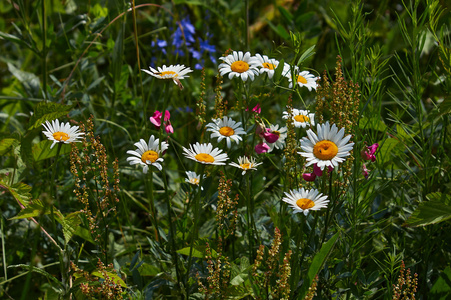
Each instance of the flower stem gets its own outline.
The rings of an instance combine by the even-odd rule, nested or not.
[[[168,188],[167,179],[164,172],[162,172],[163,182],[164,183],[165,197],[167,202],[168,218],[170,234],[171,246],[170,245],[171,251],[171,255],[174,261],[176,272],[177,284],[180,284],[180,278],[178,262],[178,257],[176,251],[176,245],[175,241],[176,235],[176,229],[174,229],[174,224],[172,220],[172,211],[171,200],[168,192]]]
[[[149,167],[149,172],[147,176],[148,177],[148,181],[146,181],[147,185],[148,195],[148,199],[151,211],[153,224],[155,229],[155,238],[158,243],[159,241],[158,222],[154,203],[153,186],[153,173],[152,166]]]
[[[193,231],[190,243],[190,250],[188,260],[187,273],[185,277],[186,278],[185,283],[187,298],[185,299],[188,299],[190,293],[188,284],[188,280],[190,276],[190,270],[192,263],[192,257],[194,245],[194,241],[198,239],[198,230],[199,210],[201,194],[201,187],[203,182],[203,178],[205,169],[205,165],[202,164],[201,167],[198,189],[194,204],[194,218]]]
[[[51,200],[50,207],[50,213],[52,224],[52,230],[55,236],[56,236],[57,232],[56,231],[56,225],[54,211],[54,207],[53,203],[57,203],[58,201],[58,194],[55,188],[56,184],[55,185],[55,180],[57,169],[57,165],[62,145],[62,143],[58,143],[57,153],[56,154],[55,159],[52,170],[52,175],[50,185],[50,195],[52,202]],[[54,197],[54,202],[53,200]]]

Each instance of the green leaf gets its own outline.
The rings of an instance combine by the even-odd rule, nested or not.
[[[443,272],[439,275],[439,277],[433,285],[430,291],[430,292],[429,296],[434,299],[441,300],[451,299],[451,269],[448,265]]]
[[[381,145],[378,152],[378,161],[382,164],[383,164],[390,161],[392,157],[392,153],[394,155],[396,148],[402,144],[396,139],[392,138],[388,138],[382,143],[378,143],[381,144]]]
[[[334,246],[340,235],[340,232],[337,232],[330,240],[323,244],[319,252],[315,255],[307,273],[307,278],[303,284],[301,288],[301,295],[304,295],[298,299],[303,299],[307,293],[309,288],[311,285],[314,279],[318,273],[322,268],[327,258],[332,251]]]
[[[79,225],[74,233],[74,234],[78,236],[95,245],[96,244],[92,237],[90,230],[89,230],[85,228],[80,226]]]
[[[417,226],[424,226],[437,223],[442,222],[451,218],[451,196],[439,193],[431,193],[426,196],[429,200],[421,203],[408,219],[404,225],[416,227]]]
[[[359,128],[362,129],[371,129],[379,131],[384,132],[386,131],[387,127],[380,117],[373,117],[369,118],[362,116],[359,122]]]
[[[199,242],[198,245],[196,245],[193,247],[192,256],[198,258],[205,258],[206,254],[206,246],[199,245]],[[190,252],[190,247],[185,247],[185,248],[178,250],[177,249],[177,253],[184,255],[189,256]],[[213,258],[217,257],[217,253],[214,249],[210,249],[211,251],[211,255]]]
[[[316,53],[313,51],[315,47],[315,45],[313,45],[302,54],[297,63],[297,66],[299,66],[306,60],[310,57]]]
[[[19,141],[13,138],[5,138],[1,140],[0,141],[0,155],[2,156],[8,153],[12,149],[15,144],[18,144]]]
[[[66,244],[69,243],[69,242],[72,237],[77,231],[81,222],[80,218],[79,217],[80,212],[74,212],[65,216],[61,221],[62,229]]]
[[[109,278],[113,280],[112,281],[118,285],[122,286],[124,288],[128,288],[125,282],[115,273],[105,271]],[[104,275],[100,272],[99,271],[95,271],[91,273],[94,276],[105,279]]]
[[[52,275],[44,270],[36,267],[23,264],[20,264],[16,265],[11,265],[7,267],[10,268],[22,268],[36,273],[40,274],[44,276],[51,281],[55,283],[62,288],[63,288],[62,283],[58,280]]]
[[[39,95],[40,85],[40,81],[38,76],[32,73],[26,72],[21,70],[17,68],[12,64],[11,63],[7,63],[8,69],[14,76],[17,79],[21,82],[27,92],[30,96],[37,96]]]
[[[10,185],[3,180],[3,178],[0,178],[0,187],[1,187],[9,191],[16,200],[18,202],[24,207],[28,206],[30,202],[32,197],[30,193],[32,187],[21,182]]]
[[[275,82],[279,82],[284,68],[284,61],[285,60],[281,59],[277,67],[274,72],[274,77],[273,77]]]
[[[286,40],[288,40],[290,37],[290,35],[283,26],[279,24],[280,25],[275,26],[270,20],[266,19],[267,22],[272,29],[281,37]]]
[[[50,158],[56,156],[57,152],[58,145],[55,145],[51,150],[50,148],[53,143],[53,142],[49,140],[45,140],[40,142],[33,145],[32,148],[32,153],[34,161],[39,161]],[[66,154],[71,152],[71,145],[69,144],[63,144],[60,151],[60,155]]]
[[[50,102],[40,102],[36,107],[34,112],[31,118],[29,123],[30,125],[29,130],[40,127],[46,121],[51,121],[61,117],[67,115],[73,107],[68,105],[61,104]]]
[[[49,214],[50,212],[49,208],[45,208],[41,201],[37,200],[34,200],[36,201],[30,204],[25,208],[20,211],[15,217],[8,219],[10,220],[23,219],[28,218],[35,217],[40,215]]]

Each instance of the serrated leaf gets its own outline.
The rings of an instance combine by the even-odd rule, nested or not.
[[[30,204],[25,208],[20,211],[15,217],[8,219],[11,220],[22,219],[35,217],[41,215],[50,213],[50,210],[45,208],[41,202],[40,201],[36,201],[36,202]]]
[[[14,145],[18,143],[18,140],[17,140],[13,138],[5,138],[1,140],[0,141],[0,155],[4,155],[8,153],[8,152],[12,150],[13,146]]]
[[[445,221],[451,218],[451,196],[439,193],[432,193],[425,196],[431,200],[422,202],[419,205],[412,214],[406,221],[405,225],[414,227],[419,226],[424,226],[441,222]]]
[[[304,295],[298,299],[303,299],[308,291],[308,290],[317,274],[322,268],[327,258],[332,251],[334,246],[340,235],[340,232],[337,232],[330,240],[323,244],[319,252],[315,255],[307,273],[307,278],[304,282],[301,288],[301,295]]]
[[[40,102],[36,107],[34,112],[31,118],[29,123],[30,125],[29,130],[40,127],[46,121],[51,121],[61,117],[67,115],[73,107],[68,105],[60,104],[52,102]]]
[[[79,217],[80,212],[74,212],[65,216],[61,221],[62,229],[66,244],[69,243],[70,240],[75,233],[76,233],[81,221]]]
[[[30,193],[31,189],[31,186],[25,184],[20,182],[12,185],[11,186],[2,179],[0,179],[0,187],[1,187],[9,191],[16,200],[18,202],[23,206],[26,207],[30,202],[32,197]]]
[[[58,147],[58,145],[55,145],[51,150],[50,148],[53,143],[53,142],[49,140],[45,140],[35,144],[32,147],[32,153],[34,161],[39,161],[50,158],[56,156]],[[63,144],[60,151],[60,155],[66,154],[71,152],[71,145],[69,144]]]
[[[113,280],[112,281],[118,285],[119,285],[124,288],[128,288],[125,282],[115,273],[105,271],[109,278]],[[94,276],[105,279],[104,275],[100,272],[99,271],[95,271],[91,273]]]

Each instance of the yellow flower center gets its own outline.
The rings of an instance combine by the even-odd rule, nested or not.
[[[192,178],[191,181],[192,184],[199,185],[200,180],[196,178]]]
[[[233,72],[242,73],[246,72],[249,68],[249,64],[243,61],[236,61],[231,64],[231,68]]]
[[[61,132],[55,132],[53,135],[54,139],[58,141],[67,141],[69,139],[69,135],[67,133]]]
[[[248,170],[250,168],[250,164],[248,163],[243,163],[245,164],[240,164],[240,167],[245,170]]]
[[[302,77],[304,76],[298,75],[297,78],[297,82],[299,82],[303,84],[307,84],[307,82],[306,78]]]
[[[204,153],[200,153],[195,156],[195,158],[196,160],[208,163],[214,163],[215,159],[209,154]]]
[[[294,116],[294,118],[297,122],[301,122],[303,123],[308,122],[310,121],[309,117],[308,117],[304,115],[296,115],[298,116]]]
[[[271,133],[278,135],[280,138],[280,132],[278,131],[272,131]]]
[[[146,163],[146,161],[151,161],[153,164],[159,157],[159,156],[157,152],[150,150],[142,154],[142,155],[141,159],[143,163]]]
[[[178,75],[176,72],[172,71],[164,71],[160,73],[160,77],[161,75],[162,77],[167,75],[171,75],[173,77],[177,77]]]
[[[297,206],[304,210],[309,209],[315,206],[315,204],[312,200],[305,198],[301,198],[297,200],[296,203]]]
[[[335,157],[336,156],[338,152],[338,148],[336,144],[331,141],[327,140],[322,140],[324,141],[320,141],[314,146],[313,150],[313,154],[318,158],[322,160],[329,160]]]
[[[273,64],[267,63],[266,62],[262,64],[263,67],[267,69],[273,70],[277,67]]]
[[[234,134],[234,130],[231,127],[225,126],[221,128],[220,127],[219,133],[224,136],[231,136]]]

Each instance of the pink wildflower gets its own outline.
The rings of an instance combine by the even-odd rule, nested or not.
[[[365,147],[366,148],[361,151],[361,155],[364,160],[371,160],[372,162],[376,161],[375,153],[379,145],[380,144],[376,143],[372,145],[368,147],[369,146],[365,146]]]
[[[262,142],[258,144],[255,147],[255,152],[259,154],[268,152],[270,148],[266,143]]]
[[[303,179],[310,182],[314,181],[316,177],[315,173],[303,173],[302,175]]]
[[[162,113],[159,111],[155,111],[152,117],[150,117],[150,120],[152,124],[157,128],[155,129],[160,129],[162,122],[161,123]],[[170,119],[170,113],[167,109],[165,112],[164,120],[164,124],[163,125],[167,134],[175,132],[174,131],[169,119]]]
[[[365,178],[368,179],[369,171],[364,163],[362,166],[362,173]]]
[[[252,110],[252,112],[259,114],[261,113],[261,109],[260,104],[257,104]],[[245,110],[246,111],[250,110],[249,109],[248,106]]]

